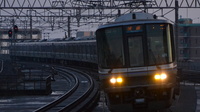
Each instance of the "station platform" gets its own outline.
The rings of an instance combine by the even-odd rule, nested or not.
[[[172,112],[200,112],[200,111],[196,111],[197,99],[196,89],[195,89],[198,85],[189,84],[185,85],[186,84],[181,84],[181,89],[180,96],[178,98],[170,108],[169,110]]]

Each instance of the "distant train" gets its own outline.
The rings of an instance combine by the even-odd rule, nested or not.
[[[97,68],[97,63],[96,44],[96,40],[81,40],[77,41],[61,41],[53,42],[55,41],[45,42],[22,42],[16,43],[11,46],[10,54],[12,59],[17,60],[34,61],[52,63],[60,63],[68,65],[75,65],[79,66],[80,65],[85,66],[83,65]]]
[[[179,83],[177,80],[177,67],[174,40],[173,25],[169,22],[165,20],[149,19],[141,19],[137,20],[133,20],[110,23],[99,27],[96,32],[96,40],[71,41],[57,42],[38,42],[14,43],[11,49],[11,57],[16,60],[28,60],[48,62],[55,62],[65,64],[71,64],[82,65],[90,67],[98,67],[100,82],[101,80],[101,86],[105,92],[106,102],[111,111],[133,111],[137,109],[144,108],[151,110],[155,110],[167,108],[172,104],[174,96],[179,93]]]

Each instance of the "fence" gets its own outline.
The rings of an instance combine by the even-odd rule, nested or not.
[[[200,83],[200,62],[187,61],[185,62],[178,62],[179,74],[180,72],[179,76],[180,74],[181,81],[186,82]]]

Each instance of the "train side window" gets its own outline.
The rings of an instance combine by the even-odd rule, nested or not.
[[[89,54],[89,45],[86,45],[86,54]]]
[[[77,54],[79,54],[80,50],[80,46],[81,45],[77,44]]]
[[[25,47],[22,45],[20,45],[21,50],[26,51],[27,47]]]
[[[92,44],[90,46],[90,51],[93,56],[94,53],[94,48]]]
[[[33,43],[32,47],[32,51],[36,51],[36,49],[37,49],[35,45]]]
[[[69,53],[72,53],[71,48],[72,45],[71,44],[67,47],[69,47]]]
[[[56,51],[54,51],[60,53],[61,49],[60,51],[60,45],[57,45],[55,42],[55,47]]]
[[[88,47],[89,46],[85,45],[85,51],[86,55],[88,51]]]
[[[90,51],[93,56],[94,53],[94,49],[93,45],[90,45]]]
[[[28,50],[32,51],[33,46],[31,45],[30,44],[30,49]]]
[[[46,46],[48,45],[44,45],[43,51],[44,50],[46,52],[48,52],[48,50]]]
[[[72,43],[70,49],[72,54],[73,52],[74,54],[74,45]]]
[[[87,45],[84,46],[85,50],[84,51],[86,55],[87,53]]]
[[[46,52],[50,52],[50,50],[53,50],[53,46],[46,44],[45,43],[43,50]],[[48,46],[49,46],[49,47],[48,48]]]
[[[72,48],[73,53],[76,53],[76,45],[73,45]]]
[[[74,53],[77,53],[77,45],[75,43],[74,48]]]
[[[79,45],[79,53],[82,54],[82,45]]]
[[[69,53],[69,45],[67,45],[69,44],[65,45],[65,52],[68,53]]]
[[[65,46],[66,45],[62,44],[62,52],[65,53]]]
[[[81,48],[82,48],[82,54],[86,53],[85,52],[85,46],[83,44]]]
[[[41,51],[44,51],[44,45],[41,45]]]
[[[94,54],[97,54],[97,48],[94,44]]]
[[[60,45],[61,49],[61,52],[64,53],[64,45],[62,44]]]
[[[80,54],[80,49],[81,49],[80,45],[78,45],[78,49],[77,53]]]
[[[87,54],[87,44],[86,46],[85,44],[84,49],[85,54]]]
[[[24,51],[24,50],[20,44],[19,49],[23,51]]]
[[[82,51],[81,53],[84,54],[84,45],[82,45],[81,50],[82,48],[81,52]]]
[[[55,51],[56,53],[56,49],[54,44],[48,44],[44,47],[47,47],[44,49],[48,52],[53,52],[51,51],[52,49],[54,53]]]
[[[73,47],[73,53],[76,53],[77,51],[77,45],[74,44]]]
[[[71,43],[70,48],[70,53],[73,53],[73,45]]]
[[[56,45],[58,46],[58,48],[57,52],[62,53],[62,48],[61,44]]]
[[[59,44],[58,47],[58,52],[61,53],[63,52],[62,45],[63,44]]]

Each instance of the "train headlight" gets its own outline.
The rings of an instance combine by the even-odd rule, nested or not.
[[[162,73],[161,76],[161,80],[163,80],[167,78],[167,75],[164,73]]]
[[[123,81],[124,80],[120,77],[117,78],[117,83],[122,83]]]
[[[154,75],[154,79],[157,80],[163,80],[167,79],[167,75],[164,73],[160,74],[158,74]]]
[[[110,79],[110,83],[115,84],[117,84],[115,83],[119,84],[123,82],[123,78],[119,77],[115,78],[114,77]]]
[[[155,74],[157,75],[154,75],[154,79],[159,80],[161,78],[159,74]]]
[[[116,83],[116,79],[115,78],[111,78],[110,81],[113,85],[114,84]]]

